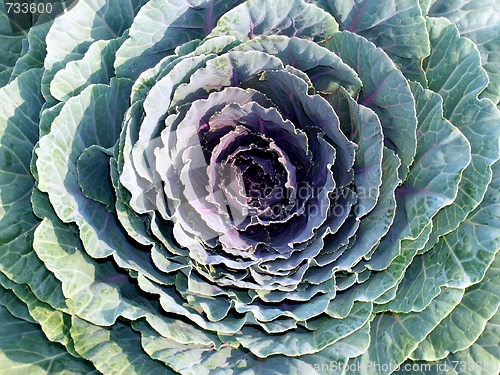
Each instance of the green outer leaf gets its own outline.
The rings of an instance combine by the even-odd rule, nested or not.
[[[26,304],[21,301],[13,291],[3,286],[3,281],[7,278],[1,274],[0,281],[0,306],[2,306],[14,317],[21,320],[32,323],[37,323],[30,314]]]
[[[49,134],[41,138],[39,145],[35,152],[38,156],[37,167],[39,174],[39,189],[48,192],[53,206],[63,221],[76,221],[85,212],[80,212],[78,205],[81,195],[74,164],[85,148],[95,144],[107,148],[113,146],[117,139],[123,114],[127,108],[128,91],[131,83],[127,80],[119,79],[112,81],[111,86],[103,85],[92,85],[85,89],[79,96],[71,98],[64,106],[59,114],[53,121]],[[45,170],[55,171],[55,173],[39,173]]]
[[[317,0],[318,4],[328,11],[336,18],[343,29],[364,37],[387,52],[401,57],[418,60],[429,55],[430,51],[425,21],[417,0],[390,0],[382,2],[375,0],[355,0],[347,2],[340,0]]]
[[[33,233],[39,221],[33,213],[30,201],[31,193],[35,182],[29,171],[32,151],[35,143],[38,139],[38,131],[39,111],[42,105],[40,90],[41,69],[34,69],[22,74],[11,83],[0,90],[0,102],[3,103],[0,109],[0,187],[0,268],[2,273],[18,284],[27,283],[37,298],[50,304],[56,306],[64,305],[64,300],[62,295],[54,285],[57,281],[38,258],[32,249]]]
[[[141,315],[139,309],[122,298],[120,287],[128,281],[127,276],[119,272],[110,262],[104,262],[98,266],[80,252],[81,248],[74,226],[64,224],[55,217],[51,219],[45,218],[36,230],[33,246],[38,255],[44,262],[46,266],[62,283],[62,288],[70,312],[97,324],[106,325],[113,324],[119,315],[125,314],[130,318],[136,318]],[[78,269],[78,274],[74,273],[74,269]],[[108,278],[114,283],[107,282]]]
[[[140,349],[140,337],[126,324],[121,322],[117,322],[110,327],[101,327],[87,322],[72,315],[71,334],[75,342],[75,348],[82,357],[88,359],[95,365],[98,370],[104,374],[131,374],[144,375],[169,374],[166,368],[159,362],[153,359]]]
[[[122,35],[130,26],[138,11],[146,0],[84,0],[86,1],[77,1],[69,14],[78,14],[78,17],[57,17],[53,23],[46,38],[47,54],[44,63],[45,70],[42,82],[42,92],[47,101],[55,101],[50,92],[50,84],[57,72],[65,67],[68,62],[81,59],[94,41],[114,39]]]
[[[131,25],[137,12],[143,4],[144,0],[135,1],[127,0],[103,0],[87,0],[77,2],[71,10],[74,15],[78,13],[79,17],[57,17],[51,27],[46,39],[47,47],[47,56],[45,60],[45,68],[52,71],[58,67],[62,67],[68,62],[82,57],[92,43],[98,40],[104,40],[113,39],[123,34]]]
[[[397,172],[400,165],[400,159],[388,148],[384,147],[383,151],[382,168],[382,183],[380,187],[380,196],[373,210],[362,219],[359,227],[356,233],[355,242],[351,251],[346,252],[335,262],[342,267],[345,265],[351,267],[361,256],[368,260],[371,256],[370,253],[389,230],[394,220],[396,209],[395,188],[400,182]]]
[[[296,38],[297,37],[290,38],[280,35],[278,36],[274,35],[269,37],[265,36],[252,39],[233,48],[232,51],[248,51],[255,50],[267,53],[276,56],[282,61],[285,66],[289,65],[296,68],[301,72],[307,74],[311,80],[315,90],[320,92],[329,93],[334,92],[342,87],[348,91],[352,96],[356,95],[362,84],[355,71],[347,65],[343,63],[341,59],[330,51],[309,40]]]
[[[222,16],[217,25],[208,37],[227,35],[233,36],[239,40],[244,42],[257,36],[268,35],[285,35],[290,37],[294,36],[300,38],[313,40],[317,42],[325,40],[338,30],[338,25],[334,18],[323,10],[301,0],[276,0],[272,2],[261,0],[248,0],[239,6],[232,9]]]
[[[208,321],[205,315],[192,306],[186,303],[179,303],[179,294],[175,288],[171,287],[162,287],[149,280],[141,275],[139,275],[138,280],[140,288],[148,293],[159,295],[162,308],[169,313],[185,317],[197,326],[192,328],[195,330],[200,326],[203,331],[208,331],[207,334],[212,334],[212,331],[222,334],[226,334],[230,335],[240,331],[243,326],[246,322],[248,318],[248,314],[241,318],[232,316],[228,316],[224,319],[214,322]]]
[[[141,343],[144,350],[151,358],[161,361],[174,370],[185,375],[191,374],[196,375],[207,375],[214,372],[221,373],[232,373],[231,369],[235,369],[241,367],[250,367],[254,361],[251,354],[232,349],[228,344],[217,350],[208,347],[188,345],[181,345],[166,338],[160,336],[146,324],[140,321],[133,323],[132,328],[141,333]]]
[[[378,314],[372,322],[371,337],[371,343],[367,352],[360,357],[349,361],[361,370],[359,374],[389,374],[399,365],[404,362],[417,346],[455,307],[460,301],[464,292],[460,289],[445,288],[441,293],[423,312],[404,314],[396,314],[386,313]]]
[[[418,124],[417,131],[417,151],[407,179],[404,184],[395,192],[403,197],[403,205],[410,228],[412,238],[420,233],[423,228],[437,211],[453,202],[457,195],[458,187],[462,172],[468,165],[470,161],[470,144],[458,129],[442,118],[443,111],[441,97],[428,90],[423,90],[419,84],[412,83],[411,87],[416,103]]]
[[[81,59],[68,62],[65,67],[57,72],[50,83],[50,92],[52,96],[59,101],[67,101],[70,97],[78,95],[84,89],[91,84],[95,84],[100,83],[109,84],[110,80],[115,74],[113,66],[117,49],[118,49],[125,39],[126,34],[119,38],[108,40],[99,40],[91,44]]]
[[[0,87],[4,86],[10,81],[14,65],[22,53],[23,40],[25,39],[26,35],[25,31],[14,32],[11,27],[11,23],[8,15],[6,9],[7,4],[4,2],[0,2],[0,37],[2,41],[0,45]]]
[[[373,209],[379,200],[380,190],[382,182],[382,174],[390,172],[382,168],[382,163],[384,150],[383,141],[382,127],[376,114],[368,108],[357,104],[345,90],[340,89],[338,95],[333,95],[328,98],[340,120],[340,127],[348,139],[357,145],[353,168],[354,170],[354,183],[356,187],[357,198],[356,207],[356,216],[361,217],[365,215]]]
[[[341,339],[332,345],[315,354],[302,356],[295,358],[276,356],[272,356],[263,361],[264,367],[274,363],[275,368],[281,369],[280,363],[284,362],[291,367],[293,364],[297,369],[290,368],[286,373],[299,375],[305,373],[300,371],[300,367],[305,363],[312,367],[313,371],[308,373],[330,374],[336,369],[332,368],[332,363],[338,366],[342,364],[347,364],[349,359],[360,355],[368,349],[370,342],[370,335],[371,323],[367,322],[363,327],[346,337]],[[278,370],[277,369],[276,375],[282,373]]]
[[[130,30],[130,37],[117,52],[115,67],[118,77],[137,78],[142,72],[158,63],[162,57],[172,54],[177,46],[195,39],[202,39],[211,31],[220,16],[233,7],[241,2],[241,0],[195,0],[191,1],[177,0],[151,0],[143,7],[135,18]]]
[[[401,243],[401,252],[392,262],[387,269],[379,272],[373,272],[369,274],[367,280],[344,291],[337,294],[336,298],[332,300],[326,312],[333,317],[340,317],[345,316],[352,307],[354,301],[364,301],[371,302],[381,298],[385,299],[387,297],[386,293],[390,292],[395,289],[405,275],[406,270],[414,258],[418,250],[424,246],[429,237],[431,224],[414,240],[403,240]],[[377,311],[384,310],[377,306],[373,307]],[[355,266],[354,271],[359,273]],[[364,266],[359,268],[364,270]]]
[[[24,72],[29,70],[43,67],[46,54],[46,42],[45,40],[48,32],[53,22],[48,22],[41,25],[38,25],[31,28],[28,33],[27,38],[24,42],[23,49],[21,57],[17,60],[13,70],[11,79],[17,77]]]
[[[179,320],[158,315],[159,304],[141,295],[137,287],[125,272],[110,261],[101,261],[97,263],[83,253],[73,226],[63,223],[52,213],[51,218],[45,218],[37,229],[34,244],[34,248],[45,263],[47,268],[61,281],[64,295],[71,315],[79,317],[95,324],[108,326],[116,323],[118,317],[134,320],[144,317],[152,327],[163,335],[184,344],[201,344],[208,345],[215,340],[214,336],[190,326]],[[78,273],[73,272],[77,269]]]
[[[456,230],[442,237],[432,250],[416,257],[406,272],[405,277],[399,287],[397,299],[388,306],[391,310],[399,311],[419,310],[425,307],[431,299],[438,295],[443,286],[458,288],[466,288],[482,280],[486,271],[492,263],[496,253],[500,248],[500,186],[500,162],[494,165],[495,178],[491,183],[483,201]],[[426,293],[421,293],[424,289]]]
[[[422,232],[436,212],[453,202],[457,194],[457,190],[463,169],[467,166],[470,160],[470,147],[466,138],[451,124],[442,118],[442,109],[440,96],[422,88],[416,83],[412,83],[411,87],[414,94],[418,114],[417,143],[417,153],[406,182],[396,190],[397,204],[396,222],[390,230],[388,237],[382,239],[381,244],[367,264],[367,268],[379,270],[387,266],[393,257],[398,253],[402,239],[414,239]],[[398,293],[397,298],[387,308],[393,311],[403,312],[418,311],[424,308],[416,302],[420,294],[413,291],[408,295],[404,286]],[[412,282],[412,277],[403,279],[404,285]]]
[[[46,101],[43,106],[40,114],[39,131],[39,136],[40,138],[49,133],[51,127],[54,120],[60,113],[65,103],[59,103],[54,105],[50,105]],[[32,159],[32,166],[31,170],[36,179],[38,180],[38,174],[36,170],[36,163],[37,156],[34,152]],[[39,146],[36,144],[35,149]]]
[[[52,206],[64,222],[76,222],[80,230],[80,237],[83,241],[85,250],[94,257],[113,256],[120,267],[140,271],[158,281],[166,278],[152,266],[148,253],[136,248],[127,238],[123,230],[119,225],[114,214],[107,211],[104,206],[85,197],[78,184],[76,162],[87,146],[100,145],[106,148],[114,145],[120,129],[123,114],[128,104],[128,97],[131,84],[128,79],[114,79],[110,85],[93,85],[84,90],[79,96],[70,98],[52,124],[50,133],[42,138],[36,151],[38,156],[37,165],[38,171],[50,170],[56,173],[39,173],[39,188],[49,193]],[[104,178],[111,179],[109,174]]]
[[[422,59],[430,54],[429,37],[425,24],[425,20],[420,9],[418,0],[391,0],[382,2],[374,0],[356,0],[352,1],[332,0],[314,0],[312,1],[331,13],[339,22],[342,28],[362,36],[384,50],[395,64],[407,78],[425,84],[426,82],[421,63]]]
[[[500,111],[488,100],[481,100],[476,97],[489,82],[485,72],[480,66],[480,58],[476,46],[469,40],[465,38],[460,38],[457,28],[444,18],[427,20],[430,31],[432,51],[430,57],[424,63],[429,84],[429,89],[440,94],[443,98],[444,117],[451,121],[467,138],[471,144],[472,158],[470,165],[463,172],[458,194],[453,204],[440,211],[433,219],[434,223],[432,236],[426,248],[429,249],[437,242],[437,238],[455,229],[482,200],[492,175],[491,166],[500,156],[500,127],[490,125],[500,123]]]
[[[419,253],[420,250],[424,247],[430,236],[432,229],[432,222],[429,222],[428,224],[421,233],[415,240],[405,240],[401,241],[401,245],[402,253],[406,253],[414,255]],[[382,305],[391,301],[396,298],[400,282],[404,278],[405,274],[404,273],[399,275],[399,278],[396,285],[387,291],[382,295],[376,299],[375,298],[375,303],[380,304],[374,308],[378,311],[384,311],[386,306]],[[391,266],[387,269],[390,270]]]
[[[45,335],[50,341],[59,343],[65,346],[67,351],[76,357],[79,356],[74,352],[73,342],[69,335],[70,317],[64,313],[37,299],[35,295],[31,291],[27,285],[21,284],[15,284],[0,273],[0,284],[14,293],[20,301],[22,301],[28,309],[30,315],[40,326]],[[66,310],[64,305],[59,307]]]
[[[25,34],[17,35],[4,35],[0,34],[0,37],[2,41],[0,45],[0,86],[4,86],[9,82],[13,72],[15,63],[21,54],[21,43],[25,37]]]
[[[420,343],[417,349],[412,353],[410,358],[414,360],[436,361],[446,357],[450,353],[466,349],[475,342],[484,330],[487,323],[497,311],[500,305],[500,296],[498,293],[498,285],[500,285],[500,253],[497,253],[496,258],[481,282],[466,289],[464,296],[461,302],[452,312],[448,317],[443,320],[440,324],[424,341]]]
[[[498,104],[500,100],[500,53],[498,47],[500,44],[500,9],[498,1],[494,0],[434,0],[428,14],[431,17],[447,17],[452,23],[456,25],[461,35],[470,39],[474,42],[479,49],[481,55],[482,65],[489,77],[490,81],[485,91],[481,93],[480,97],[488,98],[492,100],[494,104]]]
[[[61,345],[49,342],[40,329],[38,325],[13,317],[4,306],[0,306],[0,367],[5,375],[31,374],[35,375],[56,374],[89,374],[94,373],[94,369],[85,361],[71,356]]]
[[[369,319],[372,311],[372,304],[362,303],[355,303],[348,316],[342,319],[337,319],[326,316],[312,319],[310,324],[314,324],[313,331],[300,328],[283,334],[278,334],[270,335],[247,325],[242,328],[240,333],[234,335],[234,339],[236,340],[244,347],[260,358],[265,358],[271,355],[279,354],[283,354],[287,356],[299,356],[318,352],[337,342],[341,339],[350,335],[365,325]]]
[[[93,145],[83,151],[76,163],[76,167],[78,176],[78,183],[83,193],[87,198],[106,205],[109,211],[113,211],[115,197],[111,180],[108,178],[103,178],[103,176],[110,176],[110,160],[112,153],[108,150],[96,145]]]
[[[129,79],[112,79],[110,86],[99,84],[87,87],[79,96],[70,98],[52,124],[49,134],[42,138],[36,151],[38,158],[36,163],[39,174],[39,189],[49,193],[51,203],[60,218],[66,222],[76,222],[80,230],[80,235],[85,249],[92,257],[99,258],[113,255],[119,267],[139,271],[157,281],[169,283],[170,277],[161,274],[152,264],[149,253],[131,243],[120,226],[115,215],[107,210],[102,204],[87,199],[78,183],[76,162],[86,148],[93,145],[99,145],[105,148],[112,147],[116,142],[121,126],[123,115],[127,107],[131,83]],[[101,179],[111,179],[109,172]],[[48,169],[52,173],[40,173]]]
[[[450,355],[446,358],[446,362],[449,368],[453,369],[449,374],[470,375],[488,375],[500,373],[500,314],[498,311],[486,325],[485,329],[481,335],[472,346],[465,350]]]
[[[402,162],[399,171],[400,178],[404,181],[414,157],[416,149],[416,130],[417,124],[414,100],[407,81],[386,54],[364,38],[349,32],[341,32],[332,34],[331,39],[322,44],[337,54],[347,64],[357,72],[363,84],[360,104],[367,106],[377,113],[383,128],[385,139],[385,145],[395,152]]]
[[[35,69],[25,73],[7,86],[0,89],[0,100],[2,104],[0,112],[0,187],[9,185],[9,189],[2,188],[0,200],[2,205],[0,209],[1,216],[14,205],[23,203],[23,197],[29,194],[34,181],[29,172],[29,168],[33,146],[38,141],[38,132],[39,112],[43,102],[39,93],[40,85],[41,69]]]
[[[229,346],[225,346],[216,351],[201,347],[181,346],[156,335],[149,327],[141,322],[133,323],[133,328],[141,332],[143,348],[151,357],[160,360],[180,373],[187,375],[226,374],[274,374],[278,375],[285,374],[295,375],[304,374],[318,374],[322,373],[321,369],[329,366],[331,362],[344,363],[350,358],[358,356],[366,350],[369,344],[369,327],[368,323],[348,337],[342,339],[318,353],[296,357],[288,357],[280,355],[275,355],[265,358],[258,358],[246,350]]]

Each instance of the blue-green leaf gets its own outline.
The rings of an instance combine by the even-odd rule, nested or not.
[[[393,371],[395,367],[403,363],[410,354],[417,346],[453,309],[460,301],[463,295],[463,290],[457,289],[446,288],[441,293],[426,309],[419,313],[399,314],[393,314],[387,313],[377,314],[375,318],[372,322],[371,339],[371,344],[367,352],[360,357],[350,361],[360,369],[359,374],[388,374]],[[371,366],[370,363],[376,363],[380,366]],[[390,364],[392,370],[388,369]]]
[[[96,373],[93,367],[87,361],[72,356],[59,344],[48,341],[38,325],[14,317],[2,306],[0,306],[0,365],[3,374],[10,375],[15,375],[23,373],[36,375],[55,374],[73,374],[78,375],[83,373],[88,374]]]
[[[481,282],[466,289],[464,296],[461,302],[452,312],[448,317],[444,319],[418,347],[411,355],[411,358],[415,360],[436,361],[444,358],[450,353],[467,349],[470,345],[474,344],[484,330],[488,322],[495,314],[500,306],[500,297],[498,293],[498,285],[500,285],[500,255],[497,253],[495,260],[488,270]]]
[[[500,156],[500,128],[492,125],[500,122],[500,112],[490,100],[478,99],[478,94],[488,85],[488,78],[484,70],[480,65],[480,57],[476,46],[468,39],[460,37],[457,28],[444,18],[428,20],[432,48],[430,57],[424,63],[430,90],[440,94],[443,99],[444,116],[463,133],[471,145],[471,163],[463,172],[458,194],[453,204],[440,211],[433,220],[434,224],[432,236],[427,247],[428,249],[437,242],[437,238],[455,229],[481,201],[492,178],[491,166]]]
[[[481,64],[488,74],[490,81],[485,90],[481,93],[480,97],[490,98],[496,105],[500,100],[500,53],[498,52],[500,43],[500,8],[497,0],[434,0],[427,14],[431,17],[445,17],[456,25],[461,35],[470,39],[475,43],[479,50],[481,57]]]
[[[136,16],[130,30],[130,37],[117,52],[115,67],[118,77],[136,78],[145,70],[154,66],[163,57],[173,53],[176,47],[194,39],[202,39],[211,32],[220,16],[233,7],[241,2],[241,0],[193,0],[189,1],[179,0],[171,0],[167,2],[162,0],[152,0],[147,3]]]
[[[429,251],[416,257],[406,272],[405,277],[399,287],[397,299],[388,305],[390,309],[396,311],[418,311],[425,307],[432,299],[440,293],[440,289],[445,286],[460,288],[466,288],[482,280],[486,271],[490,266],[500,246],[500,194],[500,163],[495,163],[495,178],[490,185],[483,201],[455,231],[443,236],[435,246]],[[426,293],[420,293],[423,289]]]
[[[94,42],[101,40],[109,40],[118,38],[129,28],[137,13],[145,2],[144,0],[89,0],[76,2],[67,17],[58,17],[53,23],[46,37],[47,53],[44,63],[45,70],[42,82],[42,91],[46,100],[55,101],[50,92],[50,85],[56,73],[63,68],[71,61],[80,60]],[[78,17],[72,17],[71,14],[78,14]]]
[[[277,0],[273,2],[262,0],[249,0],[223,15],[209,37],[224,35],[234,36],[242,42],[259,36],[276,34],[313,40],[317,42],[327,40],[334,32],[338,31],[338,25],[334,18],[323,10],[301,0]]]
[[[451,354],[447,357],[445,362],[450,370],[449,373],[452,375],[487,375],[499,373],[500,367],[500,314],[498,311],[487,324],[484,330],[477,340],[468,349]]]
[[[382,2],[374,0],[355,0],[347,2],[340,0],[316,0],[316,2],[333,15],[343,29],[362,36],[390,54],[416,61],[427,56],[429,52],[429,41],[424,18],[417,0],[391,0]]]
[[[407,81],[386,54],[364,38],[349,32],[340,32],[333,34],[324,46],[336,53],[348,65],[355,70],[363,83],[359,102],[375,111],[379,117],[384,133],[385,145],[396,153],[401,160],[400,173],[400,178],[404,181],[414,157],[416,149],[416,130],[417,124],[414,101]]]

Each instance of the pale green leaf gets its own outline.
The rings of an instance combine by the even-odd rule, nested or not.
[[[84,194],[78,182],[77,161],[86,148],[93,145],[99,145],[105,148],[113,146],[117,139],[123,116],[128,104],[128,98],[131,82],[127,79],[113,79],[110,86],[100,84],[90,86],[79,95],[68,100],[52,124],[49,134],[42,138],[36,151],[40,190],[48,192],[51,203],[59,217],[66,222],[76,222],[80,229],[79,233],[86,251],[94,257],[104,257],[113,254],[119,266],[128,269],[139,270],[155,280],[162,280],[169,277],[163,275],[152,265],[149,253],[143,251],[130,242],[113,213],[108,211],[105,206],[95,201],[90,201]],[[103,171],[97,171],[102,179],[101,183],[111,182],[111,176]],[[45,170],[54,171],[51,173],[40,173]]]
[[[206,375],[211,373],[224,374],[269,374],[280,375],[285,373],[290,375],[311,374],[318,374],[329,373],[331,363],[335,362],[339,364],[346,363],[348,359],[362,354],[367,348],[369,344],[369,324],[367,323],[359,330],[317,353],[298,357],[288,357],[281,355],[276,355],[265,358],[258,358],[248,351],[241,348],[232,348],[228,345],[222,347],[217,351],[202,347],[188,347],[179,345],[164,338],[160,337],[145,324],[139,322],[133,324],[133,328],[141,331],[143,349],[153,358],[160,360],[180,373],[188,375]]]
[[[456,196],[462,172],[470,161],[470,148],[469,143],[459,130],[442,118],[442,104],[440,96],[429,91],[424,91],[418,83],[412,83],[411,87],[414,94],[418,116],[417,139],[417,152],[406,181],[396,189],[397,210],[395,223],[391,228],[388,236],[384,238],[372,257],[367,267],[373,270],[380,270],[386,267],[398,253],[402,239],[415,239],[428,224],[430,219],[442,208],[453,203]]]
[[[109,84],[110,80],[115,74],[113,66],[117,49],[121,46],[126,35],[119,38],[108,40],[99,40],[91,44],[89,48],[82,57],[81,59],[68,62],[65,67],[57,72],[50,83],[50,92],[53,97],[59,101],[67,101],[70,97],[78,95],[84,89],[89,85],[98,83]]]
[[[168,317],[158,316],[159,304],[141,295],[137,287],[125,271],[119,269],[112,261],[101,261],[97,263],[83,253],[73,226],[63,223],[52,214],[52,219],[45,218],[37,229],[34,244],[35,249],[48,268],[61,282],[64,295],[71,315],[76,316],[98,325],[114,325],[119,317],[133,320],[144,318],[158,331],[164,336],[173,338],[181,343],[208,344],[213,341],[213,337],[208,334],[193,327],[188,326],[181,321]]]
[[[30,316],[40,325],[43,332],[50,341],[59,343],[65,346],[67,351],[74,356],[79,356],[74,352],[73,343],[69,335],[70,317],[62,311],[60,311],[46,303],[39,301],[26,284],[16,284],[0,274],[0,284],[14,293],[17,297],[27,308]],[[65,305],[57,307],[66,310]],[[6,306],[11,313],[13,312]]]
[[[163,364],[153,359],[141,350],[140,336],[135,332],[125,323],[117,322],[110,327],[103,327],[89,323],[73,315],[70,334],[75,341],[75,348],[80,355],[92,362],[97,369],[104,374],[143,375],[170,374]]]

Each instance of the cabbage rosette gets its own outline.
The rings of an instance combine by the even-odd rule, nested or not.
[[[396,0],[382,3],[373,1],[156,0],[124,3],[116,0],[80,0],[67,14],[12,38],[11,56],[2,73],[0,121],[0,282],[2,288],[0,361],[8,373],[83,373],[280,374],[319,373],[418,373],[418,365],[445,365],[450,373],[493,374],[500,364],[498,320],[498,251],[500,247],[500,138],[498,33],[500,27],[493,2]]]

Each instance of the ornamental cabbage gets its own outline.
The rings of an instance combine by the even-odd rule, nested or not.
[[[81,0],[57,19],[38,22],[26,32],[12,32],[5,7],[1,18],[0,125],[0,363],[3,374],[169,374],[356,374],[422,373],[497,374],[500,364],[499,340],[500,212],[500,12],[495,0],[246,0]]]

